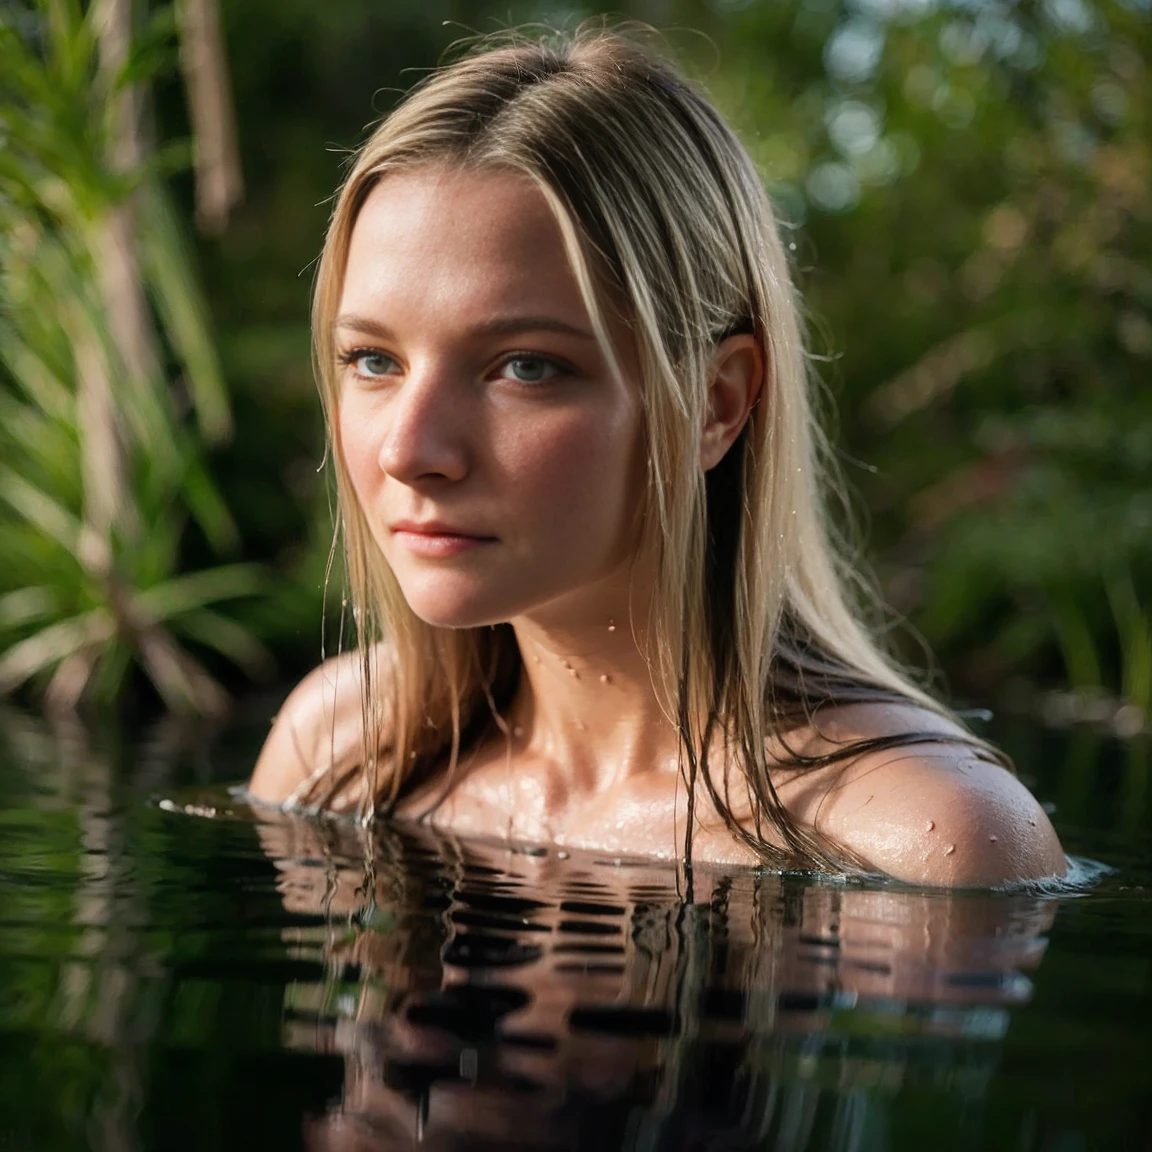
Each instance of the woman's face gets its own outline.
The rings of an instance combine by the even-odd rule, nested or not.
[[[339,362],[338,447],[367,522],[413,611],[431,624],[455,627],[477,626],[529,615],[598,619],[618,604],[638,538],[638,509],[644,474],[641,402],[627,328],[612,331],[623,373],[614,373],[598,345],[558,225],[543,196],[527,178],[512,173],[430,168],[385,177],[368,196],[354,227],[334,336]]]

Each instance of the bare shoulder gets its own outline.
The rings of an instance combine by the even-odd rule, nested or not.
[[[842,844],[876,870],[908,882],[954,887],[988,887],[1024,880],[1063,876],[1067,868],[1065,856],[1047,815],[1025,786],[1010,772],[970,743],[948,740],[965,732],[957,723],[920,705],[850,705],[819,716],[819,732],[809,733],[803,750],[815,753],[849,741],[909,733],[923,734],[924,740],[866,752],[838,766],[790,778],[781,794],[794,814]]]
[[[362,705],[363,665],[361,653],[355,650],[327,660],[307,674],[288,695],[275,718],[247,786],[250,798],[266,803],[283,804],[304,784],[323,772],[364,762],[364,731]],[[386,666],[379,647],[372,652],[374,673]]]

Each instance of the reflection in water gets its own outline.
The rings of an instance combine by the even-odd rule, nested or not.
[[[664,866],[460,842],[411,825],[380,828],[369,851],[356,828],[277,817],[258,826],[287,910],[321,918],[284,931],[297,958],[322,963],[323,982],[291,985],[286,992],[285,1044],[301,1051],[343,1054],[346,1068],[342,1097],[306,1125],[306,1146],[348,1152],[401,1148],[694,1149],[867,1149],[888,1144],[891,1101],[909,1085],[975,1102],[985,1099],[1012,1006],[1030,998],[1031,984],[1024,971],[1040,962],[1056,904],[1038,896],[934,893],[834,885],[797,877],[697,870],[690,903],[678,894],[676,873]]]

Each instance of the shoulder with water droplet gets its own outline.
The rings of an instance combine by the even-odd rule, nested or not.
[[[830,745],[898,733],[921,734],[924,738],[870,750],[807,776],[794,777],[787,786],[806,798],[807,814],[816,827],[874,870],[910,883],[951,887],[991,887],[1065,875],[1067,865],[1059,840],[1043,808],[1012,772],[994,759],[991,751],[971,739],[957,722],[916,705],[851,707],[821,723],[822,738]]]

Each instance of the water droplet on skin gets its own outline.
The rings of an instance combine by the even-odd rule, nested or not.
[[[570,675],[575,678],[578,678],[578,673],[576,669],[570,666],[568,669]]]
[[[929,832],[933,831],[935,827],[935,822],[932,820],[928,820],[926,824],[926,830]]]
[[[613,633],[616,629],[615,621],[610,619],[608,623],[608,631]]]
[[[995,835],[990,835],[989,838],[990,842],[994,843],[998,841],[998,837]]]
[[[561,860],[565,860],[569,859],[570,855],[567,851],[557,851],[557,858]]]
[[[606,674],[602,674],[600,677],[600,681],[606,684],[610,682],[610,677]]]
[[[955,851],[955,845],[951,843],[945,850],[945,855],[952,855]]]

